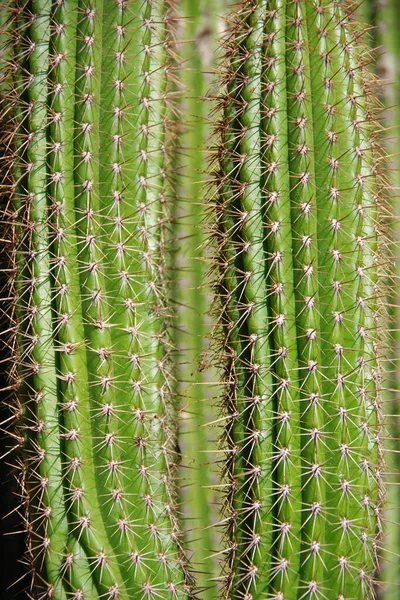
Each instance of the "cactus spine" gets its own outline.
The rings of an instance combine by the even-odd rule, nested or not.
[[[216,292],[222,310],[216,334],[221,346],[227,386],[222,408],[227,422],[223,443],[227,457],[224,473],[227,493],[224,511],[226,546],[224,598],[291,600],[307,598],[363,599],[372,596],[377,536],[380,530],[381,467],[380,418],[380,261],[381,245],[379,227],[380,202],[377,156],[368,80],[344,3],[321,0],[243,0],[229,18],[230,34],[226,42],[225,75],[221,105],[224,113],[218,125],[220,142],[216,156],[215,246]]]
[[[174,482],[174,426],[170,418],[173,407],[170,355],[167,261],[171,197],[169,151],[174,144],[171,118],[174,108],[170,89],[174,76],[174,5],[170,0],[104,2],[100,0],[34,0],[30,3],[16,2],[9,16],[12,55],[7,62],[9,77],[13,79],[12,102],[14,128],[8,143],[15,149],[11,160],[15,231],[15,274],[18,395],[22,405],[23,469],[27,527],[29,534],[27,555],[36,574],[35,591],[42,597],[76,600],[102,598],[188,598],[192,590],[179,540]]]

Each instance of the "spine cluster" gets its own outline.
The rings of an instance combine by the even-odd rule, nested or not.
[[[27,556],[36,575],[35,586],[39,597],[74,600],[130,598],[163,599],[192,597],[192,586],[181,547],[174,484],[175,473],[172,378],[170,372],[171,344],[167,262],[172,189],[170,178],[169,150],[174,144],[173,118],[174,106],[174,5],[170,0],[145,0],[138,2],[92,0],[15,2],[9,12],[6,66],[12,85],[8,93],[12,122],[7,166],[12,177],[14,268],[12,283],[15,294],[14,345],[23,465],[21,478],[28,535]]]
[[[214,203],[215,285],[219,308],[216,332],[226,388],[221,409],[226,422],[223,446],[227,454],[223,472],[226,494],[223,515],[226,543],[223,567],[224,598],[290,600],[324,598],[343,600],[370,598],[373,586],[382,493],[381,404],[381,261],[379,156],[368,81],[360,54],[360,43],[352,29],[344,2],[319,0],[243,0],[229,17],[230,33],[225,45],[225,66],[221,107],[223,115],[218,125],[219,143],[215,158],[217,195]]]

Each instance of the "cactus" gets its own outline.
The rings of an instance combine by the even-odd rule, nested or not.
[[[9,264],[8,297],[1,299],[2,320],[8,320],[3,336],[11,353],[10,390],[16,425],[9,438],[16,444],[27,546],[24,560],[33,576],[29,595],[39,600],[158,599],[287,600],[367,600],[373,597],[382,524],[383,484],[382,381],[385,322],[385,205],[372,78],[350,4],[341,0],[237,0],[228,18],[212,158],[215,195],[206,203],[203,196],[206,107],[198,100],[205,92],[204,61],[194,44],[205,5],[192,0],[11,0],[0,6],[2,162],[2,232]],[[201,221],[209,207],[210,247],[204,257],[213,264],[215,367],[220,370],[223,389],[218,423],[225,423],[220,449],[214,448],[205,426],[206,415],[215,410],[203,385],[208,379],[194,367],[205,346],[206,289]],[[224,539],[219,592],[211,580],[215,568],[210,527],[210,471],[207,452],[214,452],[222,464],[221,486],[226,491],[221,520]],[[177,104],[190,113],[187,133],[177,122]],[[213,26],[220,6],[207,0]],[[180,102],[180,77],[187,84],[186,99]],[[188,70],[180,75],[179,52]],[[190,279],[185,295],[176,289]],[[178,50],[176,34],[187,40]],[[176,311],[175,301],[190,306]],[[202,315],[193,324],[193,309]],[[184,394],[187,411],[178,403]]]
[[[318,0],[243,0],[229,17],[230,31],[225,47],[225,67],[221,105],[224,114],[217,125],[219,143],[215,154],[217,194],[213,204],[216,297],[220,310],[215,334],[226,387],[221,407],[226,423],[222,444],[227,454],[223,472],[226,494],[223,515],[226,541],[223,598],[291,600],[302,598],[362,599],[371,597],[380,525],[382,444],[381,439],[381,345],[383,309],[380,288],[383,261],[381,184],[370,83],[357,35],[350,22],[346,2]]]
[[[175,144],[173,132],[175,59],[175,16],[173,0],[152,0],[104,2],[100,0],[34,0],[29,3],[17,0],[9,10],[6,73],[12,84],[6,105],[12,124],[5,164],[12,178],[7,191],[12,195],[14,232],[14,275],[11,282],[15,296],[15,371],[22,452],[21,479],[28,536],[26,559],[35,575],[34,597],[76,600],[102,598],[190,598],[192,585],[181,546],[175,488],[175,437],[173,383],[171,377],[170,310],[168,304],[168,271],[169,209],[172,199],[169,156]]]
[[[394,0],[370,0],[362,5],[367,17],[366,21],[372,25],[369,42],[374,57],[377,76],[384,84],[380,90],[380,98],[384,108],[381,119],[385,127],[383,142],[390,158],[389,183],[388,193],[391,211],[395,217],[390,224],[393,253],[393,264],[391,276],[395,282],[390,295],[390,310],[393,323],[392,328],[393,333],[391,342],[389,382],[384,398],[387,405],[386,424],[387,436],[385,468],[386,496],[383,518],[384,537],[380,550],[380,565],[377,592],[381,600],[395,600],[398,596],[398,589],[400,582],[399,524],[400,518],[400,489],[398,485],[398,457],[400,449],[399,436],[400,417],[398,406],[399,374],[399,332],[400,316],[397,288],[396,284],[399,276],[399,244],[400,234],[398,221],[399,209],[400,172],[399,168],[400,134],[400,70],[399,66],[400,50],[398,31],[400,23],[398,5]],[[359,15],[361,21],[364,15]]]

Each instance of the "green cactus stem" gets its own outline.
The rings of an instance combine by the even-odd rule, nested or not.
[[[18,398],[22,406],[23,480],[28,539],[27,558],[35,575],[35,595],[58,600],[108,598],[184,599],[193,594],[181,546],[176,502],[172,379],[170,373],[171,352],[167,260],[172,189],[169,183],[171,168],[169,154],[174,145],[174,97],[170,92],[175,75],[174,45],[175,13],[172,0],[108,1],[98,0],[34,0],[28,3],[16,1],[9,11],[6,41],[12,53],[3,62],[12,87],[9,93],[13,130],[9,142],[14,154],[7,159],[14,178],[11,187],[15,227],[14,273],[18,380]]]
[[[382,280],[381,203],[375,124],[367,70],[360,57],[358,42],[343,2],[319,0],[243,0],[227,19],[231,29],[225,45],[225,71],[221,101],[223,115],[217,126],[220,141],[216,155],[216,196],[214,204],[215,288],[221,311],[215,334],[225,374],[226,391],[221,408],[227,422],[222,442],[227,454],[224,472],[226,499],[224,510],[226,553],[223,568],[224,598],[291,600],[318,598],[357,600],[371,598],[376,561],[376,544],[380,532],[381,476],[380,405],[382,304],[379,284]]]
[[[390,222],[393,262],[389,283],[393,282],[390,297],[391,328],[393,332],[391,336],[390,369],[387,379],[384,400],[387,406],[385,427],[387,434],[385,468],[386,499],[384,508],[383,523],[384,537],[380,546],[380,567],[376,585],[377,594],[381,600],[396,600],[400,581],[400,537],[399,532],[400,510],[400,489],[398,483],[398,469],[400,418],[398,405],[399,383],[399,334],[400,314],[398,298],[399,258],[399,245],[400,233],[399,226],[400,170],[399,166],[400,148],[400,62],[400,46],[398,36],[400,21],[398,5],[394,0],[367,0],[360,8],[358,18],[372,24],[367,41],[370,45],[377,77],[383,84],[380,89],[380,99],[384,108],[381,119],[385,127],[383,141],[389,158],[388,183],[388,193],[391,213],[395,216]]]

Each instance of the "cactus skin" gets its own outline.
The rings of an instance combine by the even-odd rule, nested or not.
[[[215,157],[217,195],[214,203],[215,289],[221,312],[215,334],[225,375],[226,391],[221,408],[227,422],[221,446],[227,451],[224,473],[227,494],[223,514],[226,542],[223,598],[291,600],[318,598],[357,600],[371,598],[376,560],[376,545],[380,532],[380,506],[383,492],[380,474],[382,460],[380,399],[382,312],[379,284],[382,280],[381,183],[376,169],[380,154],[374,136],[375,126],[366,70],[343,2],[316,0],[243,0],[228,18],[230,33],[225,45],[225,70],[221,106],[224,113],[217,127],[220,142]]]
[[[13,54],[6,62],[13,127],[8,144],[15,152],[5,160],[14,178],[8,189],[12,193],[15,248],[14,253],[15,329],[18,399],[22,415],[22,481],[28,542],[26,558],[35,574],[33,596],[43,598],[86,600],[101,598],[192,598],[192,585],[179,539],[175,486],[173,405],[170,357],[167,256],[170,193],[168,148],[174,145],[171,124],[173,98],[169,92],[174,76],[174,5],[168,0],[106,2],[101,0],[34,0],[30,3],[16,2],[10,10],[6,41]]]

